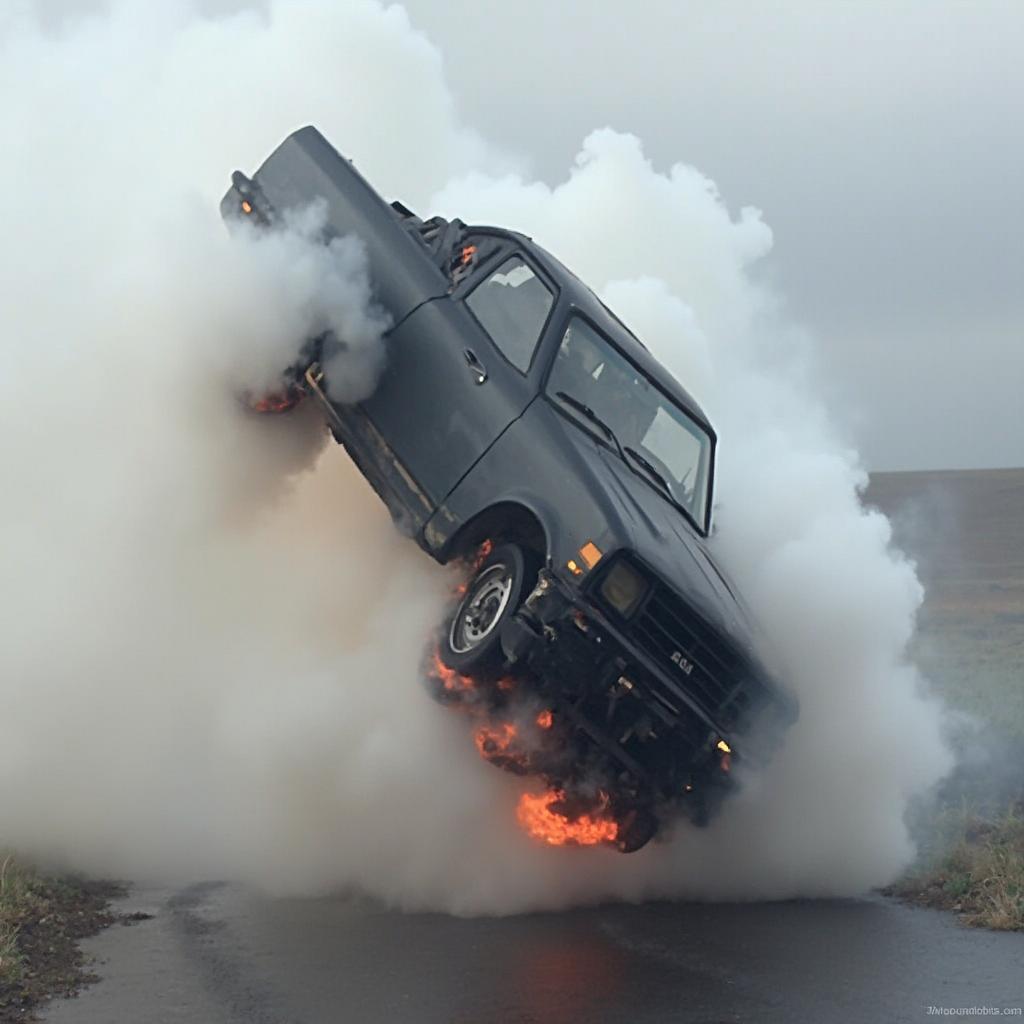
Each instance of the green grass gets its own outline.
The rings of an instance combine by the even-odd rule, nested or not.
[[[78,941],[114,921],[108,909],[109,899],[119,891],[114,885],[93,883],[71,877],[55,877],[39,872],[14,856],[0,852],[0,1024],[34,1019],[33,1010],[53,995],[71,995],[93,977],[85,969]]]
[[[1011,615],[966,616],[930,615],[923,624],[913,645],[911,655],[927,677],[950,706],[973,715],[1002,738],[1024,740],[1024,617]]]
[[[931,613],[925,620],[910,654],[950,708],[967,713],[981,725],[973,743],[983,745],[990,755],[988,764],[960,766],[943,786],[938,805],[918,814],[912,823],[922,845],[917,862],[892,891],[904,899],[957,912],[967,925],[1004,930],[1024,930],[1024,617],[1015,614],[969,613]]]
[[[0,992],[15,985],[21,980],[24,967],[24,958],[19,948],[18,937],[22,922],[25,918],[29,907],[26,876],[23,870],[16,864],[11,856],[0,858]]]
[[[1014,804],[1002,814],[989,818],[978,818],[965,808],[947,808],[939,815],[931,848],[925,851],[917,867],[892,889],[895,894],[916,902],[957,912],[965,924],[1001,930],[1024,930],[1024,819],[1021,815],[1024,808]]]

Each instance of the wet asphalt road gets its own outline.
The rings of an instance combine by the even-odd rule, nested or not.
[[[154,915],[132,926],[116,926],[85,944],[103,980],[74,1000],[53,1004],[45,1018],[52,1024],[178,1024],[335,1024],[339,1022],[456,1022],[460,1024],[568,1024],[572,1022],[793,1022],[874,1022],[935,1020],[928,1007],[1024,1007],[1024,935],[967,930],[951,916],[876,899],[744,905],[648,904],[496,919],[457,919],[439,915],[402,915],[361,899],[267,900],[230,886],[204,885],[179,891],[137,890],[119,908]]]

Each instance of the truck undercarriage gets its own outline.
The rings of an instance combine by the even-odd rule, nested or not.
[[[477,642],[496,629],[503,657],[480,671],[464,675],[446,664],[444,636],[429,669],[436,697],[473,717],[479,753],[490,763],[517,774],[539,777],[548,789],[541,797],[526,796],[520,808],[532,808],[535,820],[522,822],[528,831],[553,844],[603,842],[627,853],[641,848],[672,819],[682,817],[699,826],[706,825],[733,785],[734,752],[703,717],[674,694],[672,703],[658,677],[597,608],[582,601],[545,568],[521,606],[508,614],[492,554],[508,546],[485,541],[468,567],[468,578],[447,628],[451,634],[465,624]],[[573,832],[582,820],[582,834]]]

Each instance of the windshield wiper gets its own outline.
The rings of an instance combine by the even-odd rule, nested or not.
[[[623,451],[646,472],[651,480],[655,482],[669,502],[681,512],[699,531],[701,529],[689,507],[676,497],[664,475],[658,470],[641,454],[627,445]]]
[[[648,477],[672,504],[692,520],[694,520],[688,508],[677,499],[664,475],[649,461],[631,446],[623,447],[611,427],[603,420],[585,403],[564,391],[557,391],[554,396],[580,413],[589,421],[599,428],[614,445],[623,462],[633,461],[644,470]]]
[[[563,391],[557,391],[556,397],[580,413],[592,423],[599,428],[614,445],[620,457],[625,461],[625,454],[622,446],[612,428],[593,411],[588,405],[571,395]]]
[[[646,472],[665,493],[673,503],[680,507],[682,507],[672,490],[665,476],[649,461],[641,454],[631,447],[626,446],[623,452],[643,468]]]

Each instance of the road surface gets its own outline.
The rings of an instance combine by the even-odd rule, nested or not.
[[[990,1007],[1005,1010],[1024,1006],[1024,935],[968,930],[947,914],[897,905],[880,897],[856,901],[809,901],[746,905],[648,904],[488,919],[460,919],[430,914],[401,914],[354,895],[315,900],[269,900],[234,886],[207,884],[176,891],[134,891],[119,909],[154,915],[132,926],[115,926],[85,944],[103,980],[73,1000],[52,1004],[44,1018],[51,1024],[329,1024],[378,1021],[423,1024],[574,1024],[580,1022],[707,1024],[726,1022],[923,1022],[942,1018],[928,1008]]]

